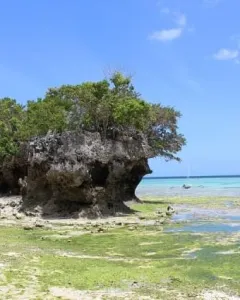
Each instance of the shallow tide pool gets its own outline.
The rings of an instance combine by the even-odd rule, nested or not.
[[[211,222],[213,223],[204,223],[200,224],[194,223],[186,225],[184,225],[180,227],[175,227],[167,228],[166,227],[165,232],[196,232],[200,233],[215,232],[227,232],[231,233],[232,232],[236,232],[240,231],[240,224],[238,223],[217,223]]]

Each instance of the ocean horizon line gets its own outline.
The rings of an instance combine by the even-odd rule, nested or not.
[[[201,178],[240,178],[240,174],[238,175],[205,175],[187,176],[153,176],[143,177],[143,180],[162,179],[185,179],[190,178],[194,179]]]

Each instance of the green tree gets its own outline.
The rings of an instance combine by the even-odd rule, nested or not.
[[[45,135],[50,130],[58,132],[62,132],[66,130],[80,130],[95,131],[99,132],[104,140],[109,136],[114,137],[116,132],[126,135],[134,136],[140,133],[145,134],[153,150],[154,156],[161,156],[167,159],[179,159],[176,155],[185,143],[185,139],[178,131],[178,120],[182,115],[172,107],[166,107],[159,104],[151,104],[143,100],[140,94],[136,91],[130,76],[125,76],[119,72],[115,72],[108,80],[106,79],[96,82],[86,82],[76,85],[63,85],[58,88],[50,88],[47,92],[44,98],[40,98],[35,101],[28,101],[25,108],[12,99],[6,98],[0,100],[0,157],[16,153],[18,146],[18,142],[22,140],[27,140],[33,136]]]
[[[178,121],[181,116],[181,113],[172,107],[164,107],[159,104],[153,104],[151,107],[151,111],[150,126],[146,133],[150,144],[154,150],[155,156],[160,156],[164,157],[168,160],[175,159],[180,160],[176,155],[186,143],[186,141],[183,135],[178,133]]]
[[[122,97],[134,98],[138,98],[140,95],[140,94],[136,92],[134,87],[132,83],[132,80],[130,76],[124,76],[122,73],[118,72],[114,72],[111,76],[109,80],[110,82],[113,86],[112,90],[114,94]]]
[[[47,97],[44,99],[38,98],[37,101],[28,101],[27,105],[26,118],[26,122],[24,127],[25,137],[29,138],[33,136],[37,136],[46,134],[49,130],[53,130],[57,132],[61,132],[67,128],[66,117],[66,107],[64,103],[58,102],[58,97]]]
[[[2,98],[0,101],[0,160],[4,159],[8,155],[13,155],[17,154],[19,142],[22,138],[23,130],[22,130],[25,117],[25,113],[24,108],[22,105],[16,103],[16,100],[9,98]]]
[[[114,122],[126,130],[129,128],[134,129],[145,132],[149,126],[149,122],[151,107],[151,105],[141,100],[134,98],[125,98],[118,101],[117,101],[113,111]]]

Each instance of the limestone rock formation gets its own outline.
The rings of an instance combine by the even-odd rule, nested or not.
[[[115,213],[119,211],[127,211],[127,206],[123,205],[125,201],[136,200],[135,191],[143,176],[151,172],[148,165],[147,159],[152,157],[151,150],[144,136],[140,135],[136,137],[121,136],[103,141],[99,133],[83,132],[67,132],[60,134],[49,134],[45,137],[33,139],[29,144],[28,153],[28,166],[27,189],[23,199],[23,210],[35,209],[40,206],[43,215],[57,213],[63,216],[72,213],[83,215],[91,215],[95,216]]]

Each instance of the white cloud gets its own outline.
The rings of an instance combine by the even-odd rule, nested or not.
[[[216,53],[212,56],[217,60],[233,60],[237,59],[239,55],[239,51],[235,49],[234,50],[223,48],[221,49]]]
[[[166,29],[158,31],[153,32],[153,33],[150,37],[150,39],[162,41],[171,41],[178,38],[182,35],[183,29],[181,28],[173,28],[171,29]]]
[[[171,14],[172,15],[175,17],[174,21],[178,26],[183,27],[186,25],[187,21],[185,14],[177,12],[171,12],[169,8],[167,7],[163,7],[165,8],[162,8],[160,12],[167,15]]]
[[[160,41],[164,42],[167,41],[171,41],[181,37],[181,36],[185,30],[189,30],[186,27],[187,23],[187,19],[185,14],[178,12],[172,12],[168,7],[164,7],[159,11],[164,14],[169,15],[174,18],[173,20],[176,25],[175,27],[167,29],[162,29],[158,31],[153,32],[149,37],[151,39]],[[163,4],[160,2],[158,2],[158,6],[159,5]]]
[[[162,13],[167,14],[171,14],[175,16],[175,23],[179,26],[175,28],[165,29],[160,30],[152,33],[149,38],[155,40],[162,41],[162,42],[175,40],[175,39],[179,38],[182,34],[187,22],[186,17],[184,14],[180,13],[171,13],[172,12],[168,9],[170,8],[163,8],[161,11]]]
[[[184,27],[186,26],[187,20],[185,15],[181,13],[174,13],[176,17],[175,21],[179,26]]]

